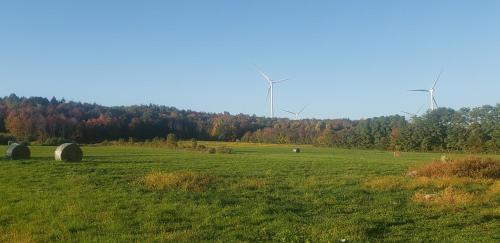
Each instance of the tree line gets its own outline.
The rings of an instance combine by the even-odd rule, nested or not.
[[[278,118],[273,119],[242,114],[232,115],[227,112],[221,113],[211,113],[180,110],[173,107],[154,105],[121,106],[109,107],[101,105],[37,97],[21,97],[14,94],[0,99],[0,143],[12,136],[18,140],[42,142],[70,140],[81,143],[96,143],[108,140],[130,139],[141,141],[157,138],[164,138],[169,134],[174,134],[180,139],[189,139],[227,141],[241,141],[259,143],[309,144],[347,148],[355,148],[412,151],[446,151],[495,152],[500,151],[500,104],[455,110],[448,108],[440,108],[406,120],[404,116],[396,115],[357,120],[343,119],[313,119],[293,120]]]

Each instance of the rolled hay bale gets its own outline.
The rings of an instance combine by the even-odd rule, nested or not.
[[[30,149],[24,144],[12,143],[7,147],[6,154],[7,158],[15,160],[20,159],[29,159],[31,154],[30,151]]]
[[[295,153],[300,153],[301,152],[300,148],[296,147],[298,148],[294,148],[291,150]]]
[[[77,162],[81,161],[83,157],[83,153],[79,146],[80,145],[78,145],[74,143],[65,143],[61,145],[55,150],[55,159],[56,161]]]

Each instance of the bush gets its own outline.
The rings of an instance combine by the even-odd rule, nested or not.
[[[3,145],[7,145],[9,141],[16,141],[16,139],[14,135],[6,133],[0,133],[0,144]]]
[[[214,148],[209,148],[208,151],[209,154],[215,154],[216,153],[216,149]]]
[[[41,145],[48,146],[56,146],[60,145],[64,143],[68,143],[72,142],[71,140],[63,138],[64,137],[53,137],[49,138],[44,141],[43,141]]]
[[[232,148],[224,146],[220,146],[216,147],[216,152],[219,153],[225,154],[229,154],[233,153],[233,152]]]
[[[471,157],[470,158],[458,160],[452,160],[449,162],[445,162],[437,161],[412,170],[412,171],[416,176],[435,177],[445,177],[450,176],[459,177],[482,178],[489,178],[496,179],[500,178],[500,161],[489,158],[484,159]]]
[[[178,146],[177,142],[177,138],[175,134],[171,133],[167,135],[166,142],[168,147],[175,148]]]
[[[194,149],[196,149],[198,145],[197,142],[198,141],[194,138],[192,138],[191,141],[191,147]]]

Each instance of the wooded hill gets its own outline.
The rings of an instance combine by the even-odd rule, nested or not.
[[[120,139],[142,141],[155,138],[164,138],[171,132],[181,139],[195,138],[199,140],[242,141],[264,143],[310,144],[351,148],[368,148],[410,151],[445,151],[496,152],[500,151],[500,103],[495,106],[486,105],[481,107],[455,110],[448,108],[440,108],[409,120],[399,115],[385,116],[359,120],[339,119],[306,119],[302,120],[274,119],[241,114],[233,115],[226,112],[218,114],[177,109],[173,107],[154,105],[126,106],[109,107],[93,104],[38,97],[25,98],[12,95],[0,99],[0,142],[5,143],[14,135],[17,140],[37,141],[43,144],[51,144],[55,141],[72,140],[81,143],[95,143],[107,140],[116,140]]]

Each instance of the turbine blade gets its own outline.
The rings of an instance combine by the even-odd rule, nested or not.
[[[270,97],[271,87],[269,87],[267,92],[266,101],[269,101]]]
[[[424,104],[417,110],[416,114],[419,114],[422,109],[426,104]]]
[[[269,82],[272,82],[272,80],[263,72],[259,70],[257,70],[261,75],[261,76]]]
[[[400,111],[403,113],[407,114],[408,115],[414,116],[416,115],[405,111]]]
[[[282,111],[292,114],[296,115],[296,113],[286,110],[281,109],[283,110]]]
[[[434,97],[432,97],[434,103],[437,109],[438,105]]]
[[[289,80],[289,78],[285,78],[287,79],[283,79],[276,81],[271,81],[274,83],[279,83]]]
[[[416,89],[412,90],[407,90],[410,91],[416,91],[425,92],[429,92],[429,90],[421,89]]]
[[[305,109],[307,106],[307,105],[303,107],[297,114],[301,114]]]
[[[430,89],[434,89],[437,83],[440,78],[441,75],[443,71],[441,70],[433,84],[432,88]]]

